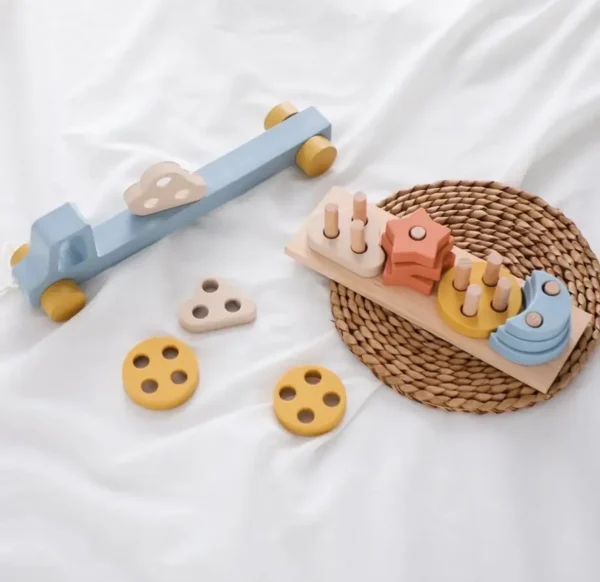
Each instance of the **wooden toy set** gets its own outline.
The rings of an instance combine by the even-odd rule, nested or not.
[[[399,218],[367,202],[367,195],[334,187],[287,246],[285,251],[303,264],[542,393],[548,393],[561,368],[588,327],[593,316],[576,305],[566,284],[552,273],[534,267],[523,280],[514,276],[503,264],[503,257],[494,251],[482,260],[456,246],[451,229],[436,221],[423,206]],[[264,133],[193,173],[170,161],[153,164],[123,193],[127,209],[93,228],[69,202],[33,222],[29,244],[22,245],[11,257],[14,278],[32,306],[41,307],[52,321],[64,322],[84,308],[86,297],[79,285],[296,163],[310,177],[322,175],[334,162],[338,153],[330,141],[332,124],[313,107],[300,112],[287,102],[274,107],[264,119]],[[155,337],[137,344],[123,361],[123,384],[128,395],[139,405],[153,409],[170,409],[188,401],[199,383],[199,366],[192,348],[174,337]],[[341,380],[330,370],[313,366],[290,369],[277,383],[273,397],[274,414],[283,427],[296,434],[314,436],[331,430],[340,423],[346,411],[346,394]],[[216,277],[202,280],[191,297],[178,308],[179,326],[188,333],[201,333],[250,323],[256,319],[256,304]]]
[[[591,315],[573,305],[567,288],[561,280],[541,270],[533,270],[524,281],[512,275],[502,264],[502,256],[493,252],[484,261],[454,245],[450,229],[435,222],[422,207],[403,218],[397,218],[378,207],[367,204],[364,193],[353,194],[336,186],[326,196],[301,229],[286,247],[287,254],[310,268],[339,283],[541,392],[547,392],[567,358],[592,319]]]
[[[169,410],[185,404],[194,394],[200,382],[199,365],[193,349],[185,343],[172,336],[149,338],[139,343],[128,352],[122,364],[122,378],[125,391],[135,404],[151,410]],[[287,370],[276,384],[272,399],[273,412],[282,427],[294,434],[301,436],[319,436],[336,428],[343,419],[346,412],[346,390],[340,378],[332,371],[321,366],[300,366]]]
[[[170,337],[152,337],[140,342],[130,350],[123,362],[122,369],[123,384],[126,392],[134,402],[146,408],[160,410],[175,408],[186,402],[194,393],[199,382],[199,368],[194,351],[191,347],[178,339]],[[200,282],[193,296],[182,304],[179,309],[179,324],[182,329],[191,334],[198,334],[252,323],[256,318],[257,309],[254,301],[237,293],[225,281],[215,278],[207,278]]]
[[[277,173],[295,164],[309,177],[319,176],[331,167],[337,156],[337,151],[330,141],[332,124],[313,107],[300,112],[289,102],[273,107],[264,120],[265,133],[194,172],[190,172],[174,162],[159,162],[147,169],[136,183],[129,186],[123,194],[127,209],[94,228],[83,218],[73,204],[66,203],[35,221],[31,229],[30,243],[22,245],[10,258],[14,277],[31,304],[44,310],[51,320],[62,323],[74,316],[85,306],[86,298],[80,287],[82,283],[247,191]],[[125,391],[135,404],[154,410],[168,410],[182,405],[192,397],[200,381],[199,365],[194,350],[188,345],[175,337],[151,337],[140,342],[129,351],[122,364],[122,380]],[[341,422],[346,410],[345,389],[339,378],[326,368],[314,367],[289,370],[277,385],[273,398],[274,413],[283,427],[296,434],[313,436],[330,431]],[[202,333],[252,323],[256,317],[256,306],[253,300],[238,293],[220,278],[207,278],[200,282],[193,295],[180,306],[178,316],[180,328],[189,333]]]
[[[167,336],[147,338],[136,345],[127,353],[122,365],[122,380],[126,394],[138,405],[151,410],[167,410],[175,408],[187,402],[195,392],[200,380],[199,364],[192,347],[177,338]],[[273,395],[273,409],[275,417],[286,430],[299,436],[319,436],[332,430],[343,420],[346,410],[346,391],[341,379],[332,371],[320,366],[303,366],[288,370],[277,383]],[[183,303],[179,311],[179,324],[188,333],[202,333],[252,323],[256,317],[256,305],[252,300],[241,296],[222,280],[210,278],[199,283],[195,296]]]
[[[177,338],[160,336],[148,338],[140,342],[129,351],[122,364],[122,380],[126,394],[138,405],[151,410],[168,410],[183,405],[193,396],[200,381],[199,365],[192,347]],[[302,436],[319,436],[332,430],[343,420],[346,410],[346,391],[341,379],[332,371],[320,366],[303,366],[288,370],[277,383],[272,397],[274,415],[283,428],[294,434]],[[250,299],[239,295],[224,280],[209,278],[200,282],[194,296],[182,304],[179,310],[179,325],[189,333],[203,333],[251,323],[256,319],[256,304]]]

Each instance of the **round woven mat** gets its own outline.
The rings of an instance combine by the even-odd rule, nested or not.
[[[457,246],[483,259],[494,249],[502,254],[507,268],[516,276],[523,278],[535,269],[542,269],[560,278],[566,283],[576,305],[595,316],[557,377],[548,394],[542,394],[335,282],[331,281],[331,305],[336,328],[352,352],[382,381],[404,396],[430,406],[448,410],[481,413],[514,411],[532,406],[557,394],[577,375],[593,350],[600,331],[600,264],[583,236],[571,220],[537,196],[494,182],[466,181],[441,181],[400,191],[381,201],[378,206],[397,216],[410,214],[420,207],[425,208],[434,220],[451,228]]]

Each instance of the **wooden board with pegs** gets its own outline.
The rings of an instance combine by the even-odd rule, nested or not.
[[[420,292],[407,286],[393,286],[385,285],[381,274],[370,277],[362,277],[310,248],[308,233],[309,225],[324,217],[324,207],[329,204],[337,205],[340,216],[353,205],[354,194],[340,187],[334,187],[327,194],[305,223],[285,247],[286,254],[307,267],[348,288],[401,317],[439,337],[540,392],[547,393],[562,367],[592,319],[590,314],[572,305],[570,318],[571,332],[562,352],[549,362],[537,365],[523,365],[503,357],[492,348],[488,337],[470,337],[459,332],[445,322],[440,313],[437,292],[441,283],[435,281],[433,293]],[[450,270],[464,272],[464,263],[478,267],[467,271],[474,271],[481,277],[491,277],[498,280],[505,278],[507,273],[502,266],[496,270],[493,258],[489,267],[486,262],[455,246],[452,250],[456,258],[456,265]],[[382,235],[385,224],[398,218],[374,205],[368,204],[368,223],[376,224]],[[509,305],[503,288],[508,283],[502,283],[500,290],[489,295],[490,300]],[[509,279],[521,289],[525,282],[521,279],[510,275]],[[472,290],[469,297],[474,294],[477,301],[481,300],[484,291]],[[449,269],[441,277],[450,276]],[[463,293],[466,298],[468,284]]]

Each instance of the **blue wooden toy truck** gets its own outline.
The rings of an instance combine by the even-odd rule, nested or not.
[[[87,280],[233,199],[286,168],[296,164],[309,176],[318,176],[327,170],[335,160],[337,153],[331,142],[331,123],[316,109],[311,107],[299,112],[290,103],[283,103],[272,109],[264,119],[265,132],[230,152],[194,172],[202,177],[206,185],[205,195],[197,201],[144,216],[135,215],[127,209],[97,226],[91,226],[72,203],[66,203],[36,220],[31,227],[30,243],[21,246],[10,258],[14,276],[20,288],[34,307],[41,307],[52,321],[66,321],[84,307],[87,298],[79,286]]]

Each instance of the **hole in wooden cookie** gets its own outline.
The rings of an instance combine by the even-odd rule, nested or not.
[[[208,308],[206,306],[200,305],[201,306],[197,306],[192,310],[192,314],[194,318],[198,319],[202,319],[206,318],[209,312]]]
[[[154,393],[158,388],[158,384],[155,380],[149,379],[142,381],[141,388],[144,393],[149,393],[147,394]]]
[[[317,370],[310,370],[305,373],[304,379],[305,378],[306,383],[314,385],[318,384],[321,381],[322,377],[319,371]]]
[[[299,421],[305,424],[309,424],[313,421],[315,417],[314,412],[310,409],[302,409],[298,412],[297,417]]]
[[[330,407],[334,407],[339,405],[341,400],[339,395],[338,394],[333,392],[328,392],[330,393],[326,393],[323,397],[323,401],[326,406]]]
[[[295,389],[290,386],[286,386],[282,388],[281,388],[279,392],[279,395],[281,399],[286,401],[290,401],[294,399],[296,395],[296,393]]]
[[[163,349],[162,354],[165,359],[173,359],[177,357],[179,353],[178,349],[176,347],[172,346],[168,346]]]
[[[188,197],[190,193],[189,189],[184,189],[177,191],[174,196],[176,200],[184,200]]]
[[[216,280],[212,279],[207,279],[209,280],[204,281],[202,285],[202,289],[207,293],[213,293],[218,290],[219,286],[218,282]]]
[[[167,176],[165,176],[156,181],[156,186],[160,188],[163,188],[167,186],[171,181],[171,177]]]
[[[133,361],[133,365],[137,368],[145,368],[149,363],[149,358],[145,355],[139,355],[135,357]]]
[[[150,198],[144,202],[144,207],[147,209],[151,209],[155,207],[158,204],[159,200],[158,198]]]
[[[241,303],[240,301],[235,299],[230,299],[232,300],[228,300],[225,304],[225,309],[229,312],[234,313],[240,310],[241,308]]]
[[[188,378],[187,374],[183,371],[181,370],[177,370],[171,374],[171,378],[172,382],[176,384],[180,384],[184,383],[187,379]]]

